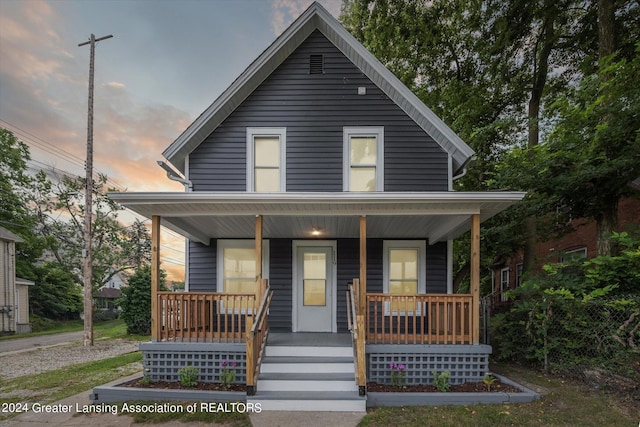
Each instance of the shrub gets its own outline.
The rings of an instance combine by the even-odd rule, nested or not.
[[[450,389],[449,378],[451,374],[449,371],[443,371],[441,374],[434,370],[432,373],[434,377],[433,384],[436,389],[441,392],[448,392]]]
[[[120,316],[124,321],[127,326],[127,334],[149,335],[151,332],[151,270],[150,266],[145,266],[135,271],[129,280],[128,285],[121,289],[122,293],[116,304],[122,308]],[[164,289],[165,274],[161,270],[160,281],[160,288]]]
[[[640,239],[625,233],[615,233],[613,239],[621,248],[619,255],[595,258],[591,260],[573,260],[564,263],[544,265],[542,272],[528,280],[511,294],[515,301],[510,312],[494,316],[492,320],[494,354],[500,359],[516,359],[531,362],[542,367],[578,377],[584,377],[587,372],[595,370],[639,379],[640,372],[632,368],[640,362],[637,347],[640,337],[637,333],[640,316]]]
[[[189,367],[185,367],[178,370],[178,373],[180,377],[181,385],[185,387],[194,387],[197,383],[199,372],[197,368],[190,366]]]

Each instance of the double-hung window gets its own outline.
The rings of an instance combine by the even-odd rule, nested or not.
[[[343,132],[343,190],[351,192],[371,192],[384,190],[384,127],[344,127]]]
[[[232,240],[220,239],[217,244],[218,248],[217,255],[217,288],[218,292],[232,294],[251,294],[255,292],[257,275],[256,274],[256,265],[255,244],[255,240]],[[268,278],[268,264],[269,254],[268,250],[269,246],[268,241],[263,241],[263,277]],[[246,303],[234,308],[244,311]]]
[[[286,191],[286,128],[247,128],[247,191],[252,192],[282,192]]]
[[[413,241],[384,241],[383,245],[384,279],[383,288],[384,292],[393,295],[409,295],[424,294],[426,290],[426,243],[423,239]],[[410,312],[416,310],[416,314],[420,315],[421,309],[420,304],[416,303],[415,307],[409,301],[395,300],[385,306],[385,314],[392,314]]]

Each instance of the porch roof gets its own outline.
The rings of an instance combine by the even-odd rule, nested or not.
[[[367,236],[371,238],[426,238],[432,243],[457,237],[470,229],[470,215],[479,213],[482,222],[524,198],[524,192],[401,192],[371,193],[266,193],[168,192],[129,193],[111,192],[109,197],[144,217],[161,216],[162,225],[190,239],[209,245],[211,238],[255,238],[255,216],[263,215],[263,238],[359,238],[359,216],[367,215]],[[314,228],[319,231],[320,235],[311,235]]]

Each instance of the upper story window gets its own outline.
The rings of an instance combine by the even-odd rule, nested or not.
[[[286,128],[247,128],[247,191],[252,192],[282,192],[286,191]]]
[[[344,150],[343,157],[344,161],[343,174],[344,191],[361,192],[384,191],[384,127],[345,127],[343,131],[343,138]]]

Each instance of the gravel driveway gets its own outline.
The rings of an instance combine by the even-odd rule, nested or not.
[[[23,376],[62,368],[70,365],[103,359],[137,351],[140,343],[136,341],[117,340],[96,341],[94,347],[85,347],[79,343],[43,348],[11,354],[0,354],[0,380],[6,380]]]

